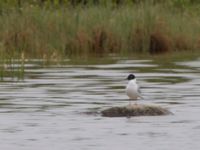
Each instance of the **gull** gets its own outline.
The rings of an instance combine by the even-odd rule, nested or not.
[[[138,98],[142,98],[139,85],[137,84],[135,75],[133,74],[129,74],[127,78],[128,82],[129,81],[126,87],[126,93],[129,98],[129,99],[133,100],[137,100]]]

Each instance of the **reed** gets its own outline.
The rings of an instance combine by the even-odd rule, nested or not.
[[[67,4],[59,7],[48,7],[51,1],[45,1],[45,3],[30,3],[22,5],[17,3],[13,6],[1,7],[6,5],[4,4],[0,5],[1,10],[0,21],[0,48],[2,56],[14,57],[19,56],[23,53],[25,58],[41,58],[59,60],[63,58],[72,56],[85,57],[96,54],[101,55],[108,55],[113,53],[122,54],[144,53],[157,54],[178,51],[188,50],[192,51],[199,48],[200,31],[199,26],[200,25],[199,12],[195,5],[188,6],[188,8],[182,7],[177,7],[175,1],[172,3],[149,1],[143,1],[139,3],[128,1],[121,2],[123,1],[113,1],[113,3],[108,3],[101,1],[100,5],[95,5],[91,2],[87,1],[87,6],[84,4],[74,6],[61,1],[60,2]]]

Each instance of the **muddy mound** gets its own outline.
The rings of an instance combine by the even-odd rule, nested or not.
[[[106,109],[101,112],[102,116],[109,117],[122,117],[139,116],[156,116],[172,114],[171,112],[166,109],[159,106],[145,105],[137,104],[133,104],[135,105],[131,105],[120,107],[113,107]]]

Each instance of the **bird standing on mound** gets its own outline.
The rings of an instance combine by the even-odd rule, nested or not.
[[[126,92],[128,97],[132,100],[137,100],[139,97],[142,98],[140,92],[139,86],[136,81],[136,78],[134,74],[130,74],[127,78],[128,81],[129,79],[128,85],[126,87]]]

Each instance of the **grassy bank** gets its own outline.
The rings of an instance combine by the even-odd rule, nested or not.
[[[109,3],[93,4],[77,4],[69,5],[66,0],[65,5],[58,5],[57,1],[45,1],[45,3],[28,3],[21,4],[19,0],[13,0],[13,3],[0,1],[0,75],[1,79],[7,76],[22,78],[24,73],[24,60],[28,58],[42,58],[47,62],[53,60],[55,61],[70,57],[87,58],[95,55],[108,56],[112,54],[123,55],[139,55],[167,53],[178,53],[183,54],[183,51],[189,53],[197,52],[200,48],[200,32],[199,3],[186,3],[175,3],[176,0],[171,3],[143,1],[139,3],[131,3],[127,0],[125,4]],[[17,57],[18,68],[15,66]]]
[[[143,53],[160,53],[174,51],[192,50],[199,49],[200,45],[200,22],[199,15],[200,11],[193,6],[187,9],[183,9],[160,3],[156,4],[147,2],[143,3],[130,5],[122,5],[118,7],[98,5],[93,5],[85,7],[81,6],[73,7],[46,8],[42,8],[38,6],[30,5],[25,5],[24,7],[8,9],[2,9],[0,17],[0,50],[3,57],[19,57],[22,53],[27,58],[38,58],[59,59],[64,57],[73,56],[85,57],[94,54],[105,54],[116,53],[120,54]]]

